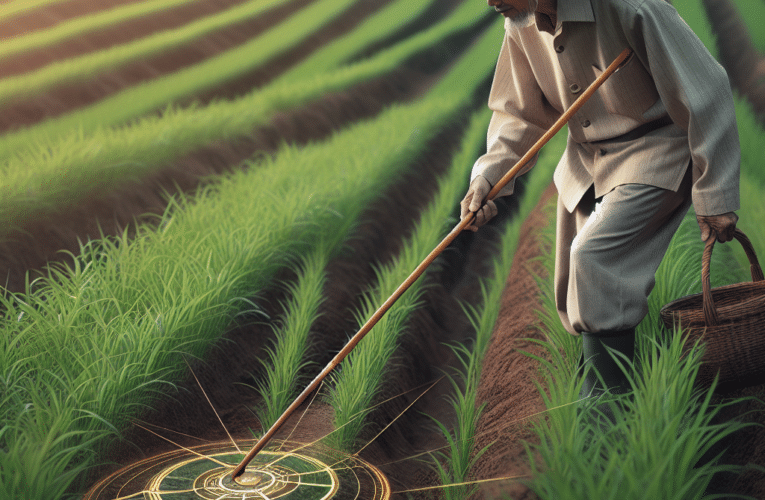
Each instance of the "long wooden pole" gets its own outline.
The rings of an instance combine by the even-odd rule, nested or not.
[[[471,213],[460,221],[429,255],[424,259],[410,275],[376,311],[342,349],[302,392],[263,436],[259,440],[234,470],[231,476],[235,479],[240,476],[251,461],[265,446],[291,415],[321,383],[324,379],[355,347],[409,287],[422,275],[425,270],[435,259],[475,218],[475,213]],[[577,99],[571,106],[515,165],[500,179],[487,196],[488,201],[495,198],[502,188],[513,179],[525,164],[538,153],[545,144],[559,131],[601,85],[633,52],[628,47],[611,64]]]

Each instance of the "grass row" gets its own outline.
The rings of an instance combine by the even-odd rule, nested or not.
[[[0,211],[4,230],[24,225],[30,218],[73,202],[94,191],[106,189],[132,178],[139,178],[206,143],[247,136],[255,127],[265,125],[275,113],[384,74],[394,69],[409,57],[442,40],[457,29],[466,29],[477,24],[483,16],[483,10],[480,5],[465,1],[451,16],[431,28],[405,40],[367,60],[339,68],[290,85],[271,86],[234,101],[219,101],[203,108],[168,109],[163,115],[145,117],[128,126],[115,129],[102,128],[95,132],[80,129],[60,140],[45,140],[47,134],[38,130],[33,134],[16,134],[12,139],[0,143],[16,154],[0,168],[6,180],[0,188]],[[34,150],[24,152],[20,141],[38,145]],[[130,108],[127,102],[120,105],[123,111]],[[67,121],[57,120],[64,126]],[[99,120],[93,119],[91,127]]]
[[[292,256],[307,250],[330,227],[342,222],[358,203],[366,203],[383,190],[441,128],[457,118],[469,86],[455,88],[455,79],[467,79],[463,68],[435,88],[430,98],[406,107],[395,107],[376,120],[349,128],[325,143],[301,148],[284,147],[276,157],[245,171],[237,172],[204,189],[195,200],[180,199],[171,205],[155,231],[144,227],[133,241],[124,236],[85,244],[74,268],[53,270],[49,278],[38,281],[25,294],[4,296],[0,355],[3,425],[0,433],[1,497],[58,498],[96,461],[100,451],[157,393],[164,392],[183,368],[183,355],[202,356],[236,315],[251,305],[250,299],[269,284],[276,270],[292,262]]]
[[[102,240],[84,247],[73,271],[59,270],[21,297],[4,297],[5,316],[2,325],[3,413],[0,497],[60,498],[75,478],[94,462],[101,447],[122,428],[181,370],[182,354],[200,357],[253,296],[268,285],[276,270],[289,262],[288,256],[310,248],[310,243],[348,213],[349,196],[337,198],[337,193],[354,192],[353,201],[372,199],[399,170],[425,137],[410,139],[412,129],[402,124],[419,123],[413,114],[398,110],[408,121],[388,120],[394,131],[372,124],[361,125],[322,147],[280,151],[278,161],[255,168],[255,175],[237,174],[210,188],[195,201],[180,201],[169,210],[157,232],[147,232],[137,239]],[[417,115],[448,121],[445,109],[431,103],[416,107]],[[353,132],[356,150],[343,149]],[[355,141],[368,137],[364,152]],[[405,143],[396,155],[388,152]]]
[[[151,0],[138,2],[62,22],[51,28],[15,37],[0,44],[0,59],[6,58],[36,49],[48,47],[99,30],[110,27],[129,20],[170,9],[189,2],[189,0]]]

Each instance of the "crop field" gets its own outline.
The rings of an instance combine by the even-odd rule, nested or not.
[[[564,129],[543,148],[533,169],[516,182],[516,195],[498,202],[500,215],[479,231],[460,233],[291,417],[238,484],[225,475],[456,224],[473,162],[485,149],[488,93],[503,34],[503,21],[480,0],[11,0],[0,8],[0,499],[332,499],[765,498],[765,385],[722,394],[693,385],[700,355],[684,355],[679,337],[659,328],[658,308],[675,298],[700,291],[701,241],[690,213],[659,272],[648,319],[639,327],[639,355],[647,361],[635,383],[642,389],[625,427],[594,438],[582,431],[576,407],[578,340],[561,331],[551,301],[554,169],[566,143]],[[765,5],[759,0],[674,0],[677,10],[728,71],[736,96],[742,159],[740,227],[765,256],[762,144],[765,139]],[[712,286],[749,280],[746,256],[732,243],[714,249]]]

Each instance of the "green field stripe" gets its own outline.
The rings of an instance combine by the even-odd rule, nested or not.
[[[163,51],[189,43],[213,31],[224,28],[229,25],[261,14],[270,8],[284,2],[286,0],[250,0],[250,1],[217,14],[195,21],[180,28],[163,31],[131,42],[73,58],[52,63],[40,69],[0,80],[0,102],[8,103],[33,96],[56,86],[79,82],[102,72],[161,53]],[[213,59],[220,58],[227,65],[234,64],[234,68],[245,68],[247,59],[240,49],[233,49]],[[245,45],[246,49],[256,53],[274,51],[274,39],[265,34],[262,42],[257,38]],[[332,11],[333,4],[337,4],[339,0],[324,0],[320,4],[327,10],[330,18],[338,11]],[[219,71],[225,67],[222,63],[210,68]],[[297,33],[298,40],[306,32],[304,28]],[[290,35],[285,35],[284,44],[290,44]],[[261,63],[264,58],[256,58]],[[350,1],[345,0],[342,6]]]
[[[212,141],[247,136],[253,128],[266,123],[274,113],[346,88],[351,85],[387,73],[407,57],[447,36],[455,25],[464,29],[475,25],[483,18],[484,8],[477,3],[466,2],[450,18],[372,58],[290,86],[271,86],[265,91],[255,92],[240,100],[216,102],[204,108],[169,109],[164,115],[146,117],[130,126],[117,129],[103,128],[96,133],[74,132],[61,141],[46,141],[44,133],[31,136],[15,135],[12,147],[5,140],[6,156],[14,155],[0,167],[5,182],[0,185],[0,218],[3,222],[0,231],[7,233],[41,213],[72,202],[96,189],[110,189],[130,178],[139,178],[169,161]],[[22,139],[38,145],[37,149],[25,154],[21,153]],[[466,14],[472,9],[472,17]]]
[[[7,58],[27,51],[47,47],[66,40],[115,25],[135,18],[166,10],[179,5],[189,3],[194,0],[151,0],[137,2],[62,22],[49,29],[33,32],[29,34],[17,36],[0,44],[0,59]]]
[[[11,132],[0,137],[0,160],[16,154],[20,151],[41,147],[74,130],[87,134],[97,129],[120,124],[182,99],[212,88],[249,71],[297,43],[319,28],[319,21],[328,21],[341,10],[351,4],[354,0],[321,0],[292,16],[288,22],[279,25],[249,42],[203,62],[168,75],[135,85],[115,95],[102,100],[95,104],[16,132]],[[265,0],[272,5],[284,0]],[[255,0],[261,4],[264,0]]]

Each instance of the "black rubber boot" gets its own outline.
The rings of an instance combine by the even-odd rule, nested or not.
[[[580,400],[594,398],[594,408],[612,423],[616,422],[611,402],[602,397],[607,394],[614,395],[625,394],[631,392],[631,386],[628,378],[617,363],[616,358],[628,370],[630,365],[616,353],[624,355],[631,363],[634,359],[635,341],[635,333],[634,329],[594,334],[582,332],[583,348],[583,368],[585,372],[585,378],[579,396]]]
[[[635,332],[633,328],[628,330],[593,334],[585,332],[581,333],[583,344],[583,360],[586,371],[584,383],[580,393],[580,399],[592,396],[599,396],[607,392],[614,394],[623,394],[629,392],[631,387],[627,377],[614,358],[617,352],[623,354],[631,363],[634,359],[635,341]],[[622,364],[626,365],[624,359],[618,358]],[[609,350],[615,351],[613,355]]]

